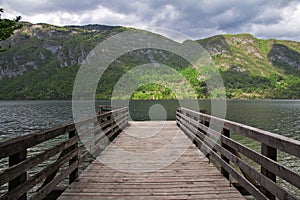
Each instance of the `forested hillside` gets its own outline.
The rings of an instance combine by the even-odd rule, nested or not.
[[[123,27],[114,27],[98,25],[60,27],[46,24],[37,24],[23,23],[23,27],[15,32],[13,36],[0,43],[3,48],[11,46],[6,52],[0,52],[0,99],[71,99],[74,80],[80,66],[88,54],[95,46],[108,37],[128,29]],[[238,34],[236,35],[220,35],[197,41],[210,53],[222,76],[226,90],[227,98],[280,98],[300,99],[300,42],[282,41],[272,39],[266,40],[258,39],[248,34]],[[109,67],[100,81],[96,93],[96,99],[109,99],[114,86],[121,76],[129,70],[139,65],[153,62],[153,61],[170,66],[179,72],[189,80],[198,97],[203,99],[211,97],[204,80],[199,72],[190,67],[186,61],[167,52],[161,50],[141,49],[122,56]],[[176,95],[173,94],[177,92],[156,84],[148,84],[139,88],[130,98],[134,99],[163,99],[188,98],[183,92]],[[147,79],[147,73],[140,79]],[[184,84],[180,85],[179,79],[179,87],[185,88]],[[124,96],[118,98],[129,98]]]

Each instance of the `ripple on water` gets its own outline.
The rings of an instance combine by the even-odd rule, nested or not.
[[[73,121],[72,114],[72,101],[0,101],[0,140],[14,137],[21,135],[30,133],[68,123]],[[227,119],[272,132],[299,140],[300,140],[300,101],[243,101],[235,100],[233,101],[228,101],[227,108]],[[132,101],[130,104],[130,113],[133,118],[137,118],[145,120],[149,120],[149,113],[147,109],[151,107],[150,103],[163,105],[166,109],[173,112],[168,114],[169,119],[175,120],[175,111],[178,105],[178,101]],[[299,159],[279,154],[279,160],[286,166],[300,173],[300,163]],[[259,151],[260,146],[252,141],[238,136],[236,136],[241,143],[245,144],[251,148]],[[210,101],[199,101],[200,107],[210,111]],[[96,104],[108,105],[111,101],[101,101]],[[32,149],[33,154],[41,151],[41,148]],[[0,169],[3,166],[2,159],[0,163]],[[42,148],[48,148],[46,145]]]

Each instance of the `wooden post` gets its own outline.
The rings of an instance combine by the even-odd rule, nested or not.
[[[204,121],[204,125],[207,127],[211,126],[210,125],[210,122],[208,121]],[[205,135],[208,133],[204,132]]]
[[[77,149],[77,155],[69,160],[69,165],[70,167],[73,163],[78,162],[78,142],[75,143],[77,144],[75,144],[70,147],[70,151],[71,151],[75,149]],[[69,184],[70,184],[75,181],[78,177],[78,165],[77,167],[74,171],[70,173],[69,178]],[[70,139],[76,136],[77,134],[76,130],[74,130],[69,132],[69,139]]]
[[[177,108],[176,114],[176,123],[178,127],[180,127],[180,123],[178,118],[180,117],[178,115],[177,117],[177,113],[181,113],[181,112],[180,108]]]
[[[203,119],[200,121],[201,116],[200,118],[201,114],[207,114],[207,110],[205,109],[200,109],[199,113],[200,111],[200,115],[198,120],[199,122],[207,127],[209,127],[210,124],[209,121],[206,121]],[[206,135],[208,133],[204,132],[202,132]],[[198,130],[200,130],[199,128]]]
[[[210,124],[210,121],[208,121],[202,120],[202,122],[205,126],[209,128]],[[208,152],[207,151],[206,156],[209,160],[209,162],[211,162],[210,153]],[[207,132],[205,131],[202,132],[204,133],[202,134],[207,135]]]
[[[27,153],[27,149],[24,149],[24,150],[18,153],[14,154],[10,156],[9,157],[9,167],[13,166],[25,160],[26,160]],[[27,174],[26,172],[22,174],[14,179],[10,181],[9,182],[8,187],[8,191],[11,191],[23,183],[26,182],[27,178]],[[26,193],[20,197],[19,200],[25,200],[27,199],[27,195]]]
[[[274,148],[262,143],[261,148],[261,154],[275,161],[277,161],[277,149]],[[267,177],[274,182],[276,182],[276,175],[271,172],[267,169],[263,167],[261,167],[261,173]],[[275,195],[268,191],[263,187],[261,187],[261,190],[269,199],[274,200],[276,199]]]
[[[223,128],[222,133],[223,136],[230,138],[230,131],[227,129]],[[221,168],[221,172],[225,178],[226,177],[229,181],[229,174],[222,166]],[[225,162],[229,163],[229,159],[227,158],[222,154],[221,153],[221,157]],[[221,146],[226,149],[229,150],[230,150],[228,146],[225,144],[221,142]]]

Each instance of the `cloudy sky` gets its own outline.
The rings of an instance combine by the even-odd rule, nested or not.
[[[43,22],[58,25],[70,25],[99,24],[128,26],[140,28],[151,27],[159,27],[174,30],[182,33],[194,39],[198,39],[218,34],[229,33],[250,33],[261,38],[269,38],[286,39],[300,41],[300,0],[79,0],[0,0],[0,7],[4,8],[5,12],[4,17],[9,18],[13,18],[18,15],[22,16],[23,21],[28,21],[34,23]]]

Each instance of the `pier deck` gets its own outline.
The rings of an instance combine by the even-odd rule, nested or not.
[[[129,109],[125,108],[116,108],[93,117],[30,134],[25,135],[0,142],[0,199],[36,200],[73,199],[242,199],[246,196],[250,198],[266,200],[285,199],[300,200],[300,175],[297,167],[285,165],[278,160],[282,153],[298,162],[300,158],[300,141],[235,122],[216,117],[181,107],[176,110],[176,121],[169,121],[129,122]],[[253,149],[239,142],[241,138],[252,141],[260,146],[260,150]]]
[[[59,198],[60,200],[81,199],[245,199],[229,182],[217,169],[214,165],[210,164],[208,159],[204,156],[185,134],[177,127],[175,121],[157,122],[132,122],[94,162],[90,164],[84,172],[79,177],[77,181],[72,183]]]

